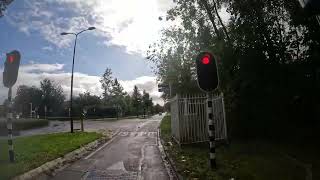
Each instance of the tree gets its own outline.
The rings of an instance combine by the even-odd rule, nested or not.
[[[123,96],[127,93],[125,93],[123,88],[121,84],[120,84],[117,79],[116,77],[112,83],[112,87],[110,91],[110,95],[112,96],[119,97]]]
[[[136,112],[135,112],[138,118],[138,116],[140,111],[141,103],[141,93],[140,93],[138,88],[135,84],[132,95],[132,105],[135,109]]]
[[[112,97],[112,104],[116,105],[117,111],[119,116],[119,110],[121,114],[122,110],[123,111],[126,105],[125,104],[124,96],[126,95],[126,92],[124,92],[123,88],[119,82],[118,82],[117,78],[115,78],[112,84],[112,88],[110,92],[110,94]]]
[[[124,103],[125,101],[124,106],[125,104],[123,111],[125,116],[126,115],[131,115],[135,112],[134,111],[132,103],[132,99],[130,95],[126,94],[124,97]]]
[[[317,120],[320,95],[319,90],[319,76],[316,72],[320,70],[319,55],[320,43],[319,28],[315,18],[307,18],[301,8],[298,1],[278,0],[237,1],[233,0],[197,0],[193,1],[176,1],[176,6],[167,12],[167,20],[179,19],[180,25],[170,27],[163,31],[161,39],[150,47],[148,54],[148,59],[155,64],[155,72],[159,80],[167,84],[172,82],[174,93],[193,93],[197,91],[186,86],[196,85],[194,58],[201,50],[211,50],[218,58],[218,63],[220,86],[217,92],[224,92],[228,124],[232,129],[231,133],[237,136],[256,137],[260,136],[267,137],[287,137],[300,134],[293,131],[302,125],[300,119],[308,119],[303,123],[308,134],[316,134],[320,126]],[[218,12],[222,7],[227,7],[231,19],[224,25]],[[283,129],[287,129],[289,123],[291,128],[291,133],[284,133]],[[168,93],[164,92],[165,98],[168,98]]]
[[[63,105],[65,98],[62,88],[60,85],[55,84],[55,82],[51,80],[46,78],[40,82],[40,86],[42,97],[42,101],[41,105],[42,107],[40,113],[41,111],[44,115],[44,107],[46,106],[49,112],[49,114],[54,115],[55,115],[59,114],[63,107]]]
[[[162,106],[158,104],[157,103],[154,107],[155,114],[156,113],[163,112],[164,110],[163,106]]]
[[[41,106],[42,97],[42,93],[40,89],[34,86],[30,87],[25,85],[20,85],[17,90],[16,96],[14,100],[14,108],[17,113],[22,113],[23,118],[24,117],[28,117],[30,116],[31,108],[31,102],[32,104],[32,110],[39,109]]]
[[[1,0],[0,3],[0,16],[1,18],[4,14],[4,12],[9,4],[12,3],[13,0]]]
[[[144,90],[143,89],[142,100],[142,105],[144,109],[144,116],[147,110],[147,112],[148,112],[152,106],[153,105],[152,100],[150,97],[149,93],[148,93]]]
[[[101,103],[101,98],[95,95],[91,95],[90,92],[86,92],[84,93],[80,93],[79,96],[74,99],[74,114],[78,116],[80,116],[83,110],[86,110],[98,107]]]
[[[95,95],[91,95],[90,92],[86,92],[84,93],[80,93],[78,97],[76,98],[75,102],[79,102],[78,103],[81,109],[86,108],[92,106],[96,106],[101,104],[100,97],[99,97]]]
[[[111,91],[112,89],[113,81],[112,76],[112,72],[110,68],[106,68],[106,69],[100,80],[101,85],[103,90],[103,97],[104,103],[106,106],[108,99],[109,101]]]

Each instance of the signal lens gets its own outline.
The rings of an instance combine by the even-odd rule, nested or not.
[[[210,63],[210,57],[208,55],[204,55],[206,56],[202,57],[201,62],[202,60],[202,64],[206,65]]]
[[[12,56],[8,56],[8,59],[10,63],[13,63],[14,59],[15,58],[11,55]]]

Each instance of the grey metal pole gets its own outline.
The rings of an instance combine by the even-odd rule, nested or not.
[[[170,100],[172,97],[172,84],[170,80],[169,85],[169,90]]]
[[[73,130],[73,105],[72,107],[73,97],[72,99],[73,95],[73,84],[74,64],[75,56],[76,48],[77,38],[77,34],[76,34],[74,46],[73,56],[72,69],[71,82],[71,86],[70,101],[70,125],[71,133],[75,132]]]
[[[213,106],[212,95],[211,93],[207,93],[207,109],[208,127],[209,147],[209,154],[210,168],[214,169],[217,168],[216,159],[216,150],[215,133],[215,125],[213,115]]]
[[[47,106],[45,104],[45,110],[44,108],[45,112],[45,121],[47,118],[47,114],[46,116],[47,112]]]
[[[11,100],[12,94],[12,89],[10,86],[8,93],[8,105],[7,122],[8,138],[9,155],[10,162],[14,162],[14,154],[13,145],[13,141],[12,139],[13,137],[12,132],[13,134],[12,121],[13,116],[12,111],[12,104]]]
[[[82,112],[80,120],[81,120],[81,131],[84,132],[84,126],[83,121],[85,117],[85,113],[83,112]]]
[[[30,103],[30,117],[32,120],[32,103]]]

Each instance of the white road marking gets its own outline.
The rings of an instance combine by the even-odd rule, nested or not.
[[[111,170],[121,170],[126,171],[126,169],[125,169],[123,161],[119,161],[119,162],[113,164],[109,167],[106,169]]]
[[[140,136],[140,137],[144,135],[144,132],[140,132],[139,131],[138,136]]]

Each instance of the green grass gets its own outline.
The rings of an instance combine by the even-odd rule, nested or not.
[[[164,116],[160,125],[161,134],[161,138],[165,140],[165,142],[169,142],[171,139],[171,121],[170,116]]]
[[[72,134],[70,133],[62,133],[24,137],[14,139],[14,146],[16,162],[14,163],[9,163],[8,159],[7,144],[6,140],[0,139],[0,179],[8,179],[40,166],[41,165],[49,161],[53,160],[66,154],[102,136],[97,133],[90,132],[90,133],[77,132]]]
[[[262,141],[252,141],[248,142],[240,141],[234,141],[228,146],[220,146],[217,150],[217,158],[218,170],[210,170],[208,167],[208,157],[209,153],[207,144],[186,145],[181,147],[174,143],[170,136],[171,127],[170,116],[165,116],[160,126],[161,132],[161,137],[165,142],[166,151],[169,153],[176,165],[178,173],[187,179],[197,178],[202,179],[210,179],[221,180],[233,178],[237,180],[298,180],[305,179],[306,175],[305,169],[301,167],[282,154],[285,153],[296,158],[300,161],[313,164],[313,178],[316,179],[320,176],[318,172],[315,168],[319,170],[319,166],[314,166],[315,164],[319,164],[319,159],[316,152],[307,151],[301,152],[299,147],[273,143],[269,143]],[[300,156],[299,154],[294,152],[300,152]]]

